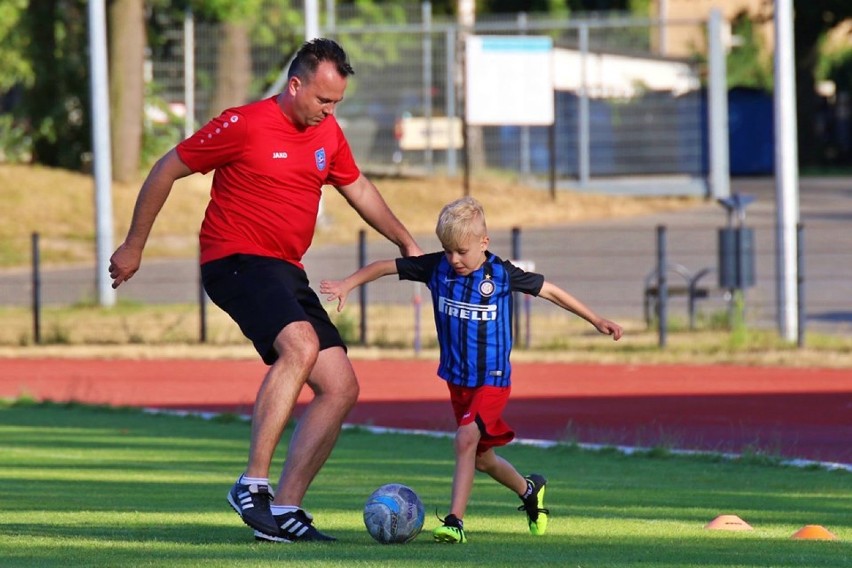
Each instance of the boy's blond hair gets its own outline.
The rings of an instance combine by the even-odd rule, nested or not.
[[[471,237],[482,237],[487,235],[487,230],[483,205],[472,197],[463,197],[444,206],[440,212],[436,228],[436,235],[444,247],[453,248],[466,241]]]

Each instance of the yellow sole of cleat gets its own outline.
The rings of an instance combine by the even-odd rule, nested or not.
[[[547,527],[547,519],[546,515],[540,514],[537,523],[529,523],[529,529],[531,534],[536,536],[540,536],[545,534]]]
[[[453,544],[464,543],[466,542],[466,538],[463,534],[459,540],[458,535],[447,532],[437,532],[437,531],[433,533],[433,537],[436,542],[443,543]]]

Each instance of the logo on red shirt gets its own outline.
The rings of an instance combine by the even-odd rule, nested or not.
[[[316,166],[319,171],[323,171],[326,167],[326,156],[324,148],[321,148],[315,151],[315,156]]]

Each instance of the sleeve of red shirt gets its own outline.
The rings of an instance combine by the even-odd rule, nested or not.
[[[247,121],[243,115],[234,109],[227,109],[219,116],[210,121],[193,135],[177,145],[176,150],[181,159],[192,171],[204,174],[239,157],[244,150],[247,127]]]
[[[350,147],[344,134],[338,123],[335,122],[335,127],[337,131],[338,146],[333,159],[327,180],[327,183],[336,187],[348,185],[355,182],[360,177],[361,173],[356,163]]]

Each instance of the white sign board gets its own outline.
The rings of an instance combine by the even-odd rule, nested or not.
[[[401,129],[400,148],[406,151],[432,149],[446,150],[451,148],[458,149],[462,147],[462,126],[460,118],[434,117],[428,119],[421,117],[402,117],[401,122]]]
[[[539,36],[472,36],[467,39],[466,56],[466,102],[467,122],[472,125],[551,125],[554,121],[554,96],[552,59],[553,43],[551,38]]]

